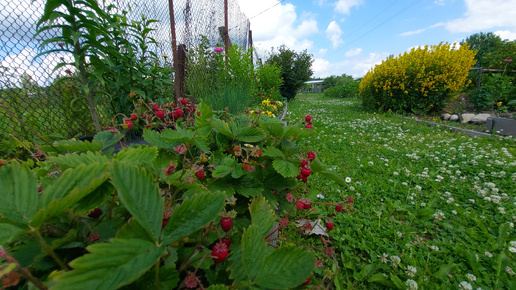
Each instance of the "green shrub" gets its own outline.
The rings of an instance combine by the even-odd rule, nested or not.
[[[450,101],[456,98],[458,93],[467,84],[466,80],[468,72],[475,62],[474,57],[475,52],[470,50],[466,43],[457,49],[448,43],[435,46],[414,49],[399,56],[387,59],[365,75],[360,84],[360,95],[366,108],[388,110],[424,114],[441,111]]]
[[[343,97],[341,98],[350,97],[354,97],[358,96],[359,88],[359,83],[361,82],[353,80],[353,78],[343,78],[336,84],[338,85],[330,87],[324,91],[324,95],[326,96],[333,97]]]

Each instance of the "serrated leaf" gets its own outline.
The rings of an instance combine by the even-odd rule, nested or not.
[[[116,234],[116,238],[127,239],[140,239],[144,240],[153,241],[153,239],[148,233],[135,219],[131,219],[131,220],[120,228]]]
[[[259,128],[248,127],[243,129],[236,135],[235,139],[242,142],[248,142],[250,143],[257,142],[261,141],[265,139],[267,135],[266,134],[263,130]]]
[[[314,253],[306,249],[298,247],[284,247],[277,249],[264,260],[263,265],[260,269],[256,277],[254,282],[258,285],[264,288],[275,289],[283,289],[292,288],[301,284],[308,278],[313,270],[315,261],[315,257]]]
[[[102,150],[104,150],[112,146],[121,140],[124,136],[122,133],[113,133],[107,130],[99,132],[95,135],[94,140],[95,141],[104,143],[101,149]]]
[[[219,133],[224,135],[230,138],[234,138],[234,136],[229,127],[228,124],[221,120],[219,119],[213,118],[209,120],[209,122],[213,128],[219,132]]]
[[[197,128],[201,128],[209,125],[208,121],[207,120],[211,118],[213,116],[213,112],[211,108],[207,104],[202,101],[201,102],[197,107],[196,110],[200,112],[200,115],[195,114],[195,127]]]
[[[92,245],[86,248],[90,253],[76,259],[69,263],[73,270],[62,274],[54,278],[56,284],[49,289],[67,290],[82,289],[115,289],[125,285],[129,284],[137,279],[153,266],[160,256],[166,252],[165,248],[157,247],[154,243],[142,240],[134,239],[118,239],[114,238],[108,243],[101,243]]]
[[[107,180],[108,176],[106,170],[107,164],[100,164],[96,163],[91,165],[83,165],[76,168],[65,170],[57,180],[43,190],[39,203],[40,210],[36,213],[31,223],[32,226],[37,227],[50,218],[56,216],[65,212],[71,208],[84,197],[93,192]]]
[[[158,154],[158,151],[156,147],[148,146],[143,147],[133,148],[127,148],[122,150],[116,155],[113,157],[116,159],[132,165],[139,165],[149,163],[154,161]]]
[[[70,168],[74,168],[79,166],[83,164],[89,165],[97,162],[100,163],[104,163],[108,161],[108,157],[102,154],[98,151],[93,152],[89,151],[82,154],[73,153],[55,156],[48,156],[47,160],[55,163],[61,166],[69,167]]]
[[[392,273],[391,272],[390,277],[391,281],[393,282],[396,287],[396,288],[401,289],[406,289],[406,286],[399,277]]]
[[[309,137],[315,134],[316,133],[312,130],[301,128],[289,126],[286,130],[283,136],[284,138],[293,137],[301,138],[305,137]]]
[[[161,227],[163,215],[164,202],[160,195],[157,183],[154,183],[153,177],[144,170],[119,161],[113,161],[112,181],[118,192],[121,202],[132,215],[147,231],[154,241],[158,241],[161,231]]]
[[[215,170],[212,170],[212,176],[215,178],[219,178],[225,176],[229,174],[233,171],[233,168],[225,165],[218,165],[220,166],[216,166]]]
[[[321,162],[317,155],[316,158],[310,162],[310,168],[313,174],[314,173],[320,172],[326,170],[327,170],[327,166]]]
[[[260,230],[258,231],[258,235],[263,239],[272,229],[276,220],[276,217],[274,212],[270,205],[264,197],[257,197],[249,206],[249,211],[251,215],[251,220],[252,224],[259,225]]]
[[[162,240],[164,244],[169,244],[179,240],[187,236],[206,225],[206,224],[215,219],[224,206],[225,196],[223,192],[205,192],[196,194],[191,198],[186,199],[174,209],[173,213],[163,231]]]
[[[109,182],[105,182],[98,187],[91,193],[79,200],[74,207],[75,214],[79,215],[84,213],[88,213],[92,210],[98,207],[108,199],[114,193],[115,189],[113,185]]]
[[[159,132],[148,129],[144,129],[143,137],[145,141],[146,141],[152,145],[157,146],[157,147],[171,150],[176,146],[181,144],[182,142],[173,141],[167,140],[162,138],[160,133]]]
[[[345,185],[347,184],[344,178],[343,178],[339,175],[333,171],[329,170],[325,170],[318,172],[318,174],[334,181],[341,185]]]
[[[44,145],[39,148],[41,151],[50,152],[55,152],[59,153],[64,152],[77,152],[94,151],[98,151],[103,148],[104,142],[101,142],[94,140],[91,142],[87,141],[67,140],[60,140],[62,141],[57,141],[52,144],[52,146],[48,145]]]
[[[264,123],[260,125],[268,134],[273,136],[278,139],[280,139],[282,138],[285,131],[285,127],[281,124],[275,123]]]
[[[262,234],[263,230],[261,229],[259,224],[252,224],[245,230],[242,236],[241,244],[242,252],[242,265],[247,276],[249,280],[254,280],[260,271],[260,268],[264,266],[263,263],[267,256],[268,256],[273,252],[273,248],[269,247],[265,242]]]
[[[264,190],[262,184],[253,178],[251,177],[246,176],[242,178],[231,183],[232,186],[237,193],[246,197],[252,197],[260,195]]]
[[[232,135],[237,136],[244,129],[248,128],[252,128],[252,121],[248,116],[244,115],[238,115],[232,117],[228,124],[230,131],[234,134]]]
[[[296,176],[300,173],[300,169],[294,164],[288,161],[277,159],[273,161],[273,168],[284,177],[294,177]]]
[[[1,191],[0,196],[0,215],[14,222],[24,224],[28,224],[33,218],[38,208],[38,196],[36,178],[29,169],[16,162],[11,163],[0,167],[0,187]]]
[[[161,138],[170,141],[175,142],[179,142],[183,143],[187,141],[188,139],[187,137],[185,141],[183,138],[184,137],[178,130],[168,129],[164,129],[161,133]]]
[[[4,246],[4,247],[9,243],[14,240],[15,237],[23,231],[24,231],[24,229],[18,226],[8,223],[1,221],[0,222],[0,246]]]
[[[375,270],[376,272],[376,265],[374,264],[368,264],[363,267],[359,274],[359,281],[363,281],[368,277],[374,273]]]
[[[263,152],[263,156],[274,157],[280,158],[284,158],[284,154],[283,153],[280,149],[277,148],[272,146],[267,146],[269,147],[264,148]]]

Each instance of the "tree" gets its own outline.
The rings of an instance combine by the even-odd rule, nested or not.
[[[300,88],[302,88],[304,83],[309,80],[313,73],[311,66],[313,59],[313,55],[310,54],[305,50],[300,53],[298,53],[288,48],[284,44],[278,48],[278,53],[273,53],[265,63],[278,65],[281,69],[281,76],[283,80],[283,85],[280,89],[281,95],[289,100],[294,98]]]
[[[472,35],[466,38],[461,44],[467,43],[472,50],[476,50],[477,52],[475,59],[477,61],[476,66],[479,67],[484,67],[488,66],[490,61],[488,56],[493,53],[497,52],[503,45],[502,39],[497,35],[492,32],[485,33],[481,32]]]

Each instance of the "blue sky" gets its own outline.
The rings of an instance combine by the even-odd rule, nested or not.
[[[346,74],[361,77],[370,69],[392,54],[396,56],[417,46],[434,45],[444,42],[458,42],[475,33],[482,32],[493,32],[505,39],[516,40],[516,0],[284,0],[239,0],[241,9],[251,20],[254,44],[261,56],[266,57],[271,48],[283,44],[298,51],[306,49],[314,55],[313,71],[315,77]]]

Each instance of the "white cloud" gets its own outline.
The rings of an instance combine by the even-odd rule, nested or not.
[[[321,56],[325,55],[328,50],[329,49],[323,48],[319,49],[319,50],[317,54]]]
[[[341,37],[342,33],[342,31],[340,27],[337,23],[336,21],[331,21],[326,30],[326,35],[328,39],[332,42],[333,48],[335,48],[339,46],[339,45],[343,43],[343,41]]]
[[[362,52],[362,48],[354,48],[356,49],[351,49],[346,52],[345,55],[345,56],[350,57],[356,56],[360,54]]]
[[[496,31],[493,33],[499,36],[504,40],[507,40],[505,39],[512,41],[516,39],[516,32],[514,31],[505,30],[503,31]]]
[[[313,62],[311,67],[314,72],[314,76],[318,77],[323,78],[330,76],[329,70],[330,68],[330,62],[324,59],[320,58],[315,58]]]
[[[369,53],[367,57],[364,59],[360,59],[355,61],[353,67],[351,71],[353,77],[362,77],[370,70],[387,58],[390,54],[391,53],[383,52],[372,52],[374,53]]]
[[[258,1],[238,0],[240,9],[247,17],[251,18],[251,29],[253,33],[253,43],[260,57],[265,58],[271,50],[271,47],[278,47],[284,44],[288,47],[297,51],[312,48],[313,42],[307,39],[307,37],[319,32],[315,18],[310,15],[303,15],[303,20],[299,22],[295,6],[289,3],[281,4],[279,0],[264,0]],[[270,9],[261,14],[258,14],[266,9]]]
[[[335,3],[335,7],[334,11],[339,13],[346,14],[350,14],[350,9],[355,6],[360,6],[363,2],[363,0],[339,0]]]
[[[399,35],[401,36],[409,36],[419,34],[425,31],[425,29],[418,29],[420,30],[410,31],[404,32]]]
[[[505,26],[516,27],[516,0],[464,0],[467,10],[463,17],[446,23],[446,29],[452,32],[471,32],[481,30],[491,29],[497,27],[503,27]]]

